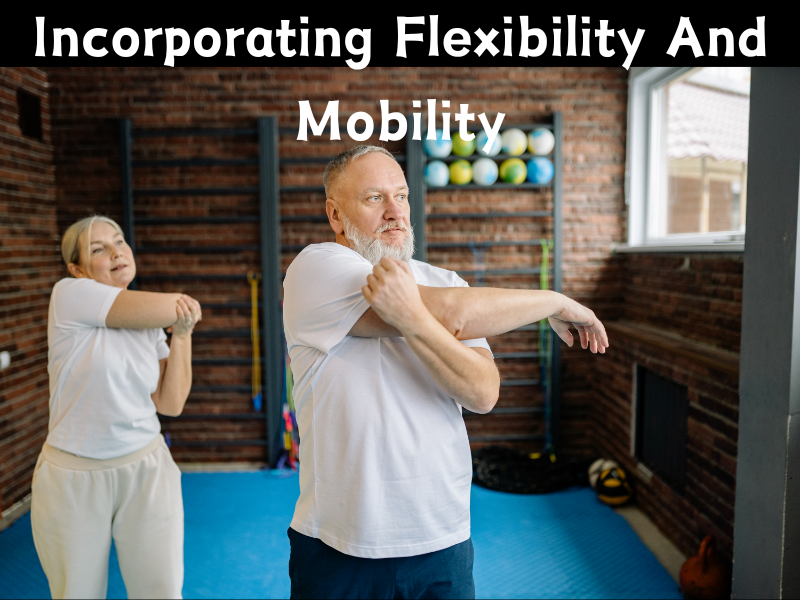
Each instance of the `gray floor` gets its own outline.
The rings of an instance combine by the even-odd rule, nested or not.
[[[615,512],[623,517],[648,549],[653,553],[659,562],[678,584],[681,567],[687,558],[655,525],[639,507],[633,505],[616,508]]]

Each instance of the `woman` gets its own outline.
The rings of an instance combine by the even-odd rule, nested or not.
[[[74,223],[62,237],[62,254],[71,276],[55,284],[50,301],[48,327],[50,391],[49,433],[35,469],[32,487],[31,520],[36,548],[54,598],[106,598],[110,545],[113,538],[129,598],[180,598],[183,580],[183,510],[179,472],[164,441],[156,413],[173,416],[180,415],[191,387],[191,336],[194,325],[201,319],[200,304],[186,295],[126,290],[136,273],[133,254],[116,222],[96,215]],[[163,328],[172,326],[172,341],[168,347]]]

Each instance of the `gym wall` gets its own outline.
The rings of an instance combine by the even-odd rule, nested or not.
[[[601,455],[618,460],[634,476],[638,504],[686,555],[694,555],[705,535],[714,534],[720,555],[731,561],[732,548],[738,428],[739,384],[739,354],[741,333],[743,258],[741,253],[715,254],[709,253],[693,254],[666,253],[662,254],[629,254],[617,256],[625,275],[619,322],[608,324],[612,347],[604,358],[595,362],[591,380],[594,392],[592,440]],[[685,488],[676,491],[657,475],[650,476],[637,468],[638,460],[631,455],[635,365],[643,366],[651,372],[687,387],[688,409]]]
[[[0,372],[0,502],[4,511],[29,494],[33,468],[47,433],[49,389],[47,366],[47,319],[50,291],[55,282],[66,273],[61,264],[58,233],[56,222],[55,181],[52,153],[47,75],[42,70],[1,67],[0,72],[0,351],[9,351],[11,358],[10,366]],[[39,98],[41,111],[41,139],[22,134],[18,120],[18,93],[19,89]]]
[[[329,100],[338,99],[342,129],[349,113],[364,111],[380,122],[380,99],[389,99],[391,109],[411,113],[413,99],[449,100],[451,108],[467,102],[475,113],[505,112],[505,124],[548,121],[553,111],[562,111],[564,126],[564,292],[592,306],[603,318],[615,317],[621,292],[619,271],[610,259],[611,243],[624,240],[626,218],[623,191],[627,88],[624,69],[432,69],[419,68],[354,71],[347,69],[168,69],[74,68],[49,70],[58,186],[59,231],[91,209],[120,217],[120,168],[116,118],[131,117],[135,128],[159,128],[189,126],[252,127],[256,116],[274,115],[295,134],[280,136],[280,158],[330,156],[354,143],[344,134],[341,143],[319,138],[297,142],[298,100],[307,98],[319,116]],[[586,380],[594,358],[574,348],[563,353],[562,448],[571,453],[591,454],[587,435],[592,395]],[[538,201],[533,191],[428,193],[431,210],[467,210],[520,210]],[[213,438],[249,439],[255,423],[211,422],[170,423],[174,436],[200,441]],[[470,418],[470,432],[477,435],[540,432],[540,415],[493,415]],[[253,460],[263,456],[263,448],[230,446],[211,449],[173,448],[178,461]],[[284,245],[334,240],[327,224],[284,223],[281,232]],[[205,176],[207,186],[219,185],[209,173],[192,175],[166,173],[145,182],[134,168],[134,187],[191,186]],[[324,214],[322,193],[282,195],[283,214]],[[193,234],[198,244],[251,243],[250,232],[236,225]],[[281,185],[320,185],[323,164],[281,167]],[[215,353],[248,356],[249,340],[213,340]],[[163,227],[142,243],[161,245],[186,238],[188,233]],[[487,252],[486,260],[518,266],[532,256],[502,250]],[[500,367],[509,378],[536,376],[531,361],[526,368],[510,360]],[[519,397],[532,388],[504,388],[501,402],[516,403],[530,400]],[[208,411],[215,410],[210,397],[190,397],[187,412],[204,403]],[[211,302],[220,291],[193,289],[200,301]],[[248,311],[230,316],[233,327],[247,326]],[[215,141],[204,139],[183,153],[204,152]],[[527,224],[534,239],[547,234],[546,226]],[[144,145],[134,143],[134,159],[150,156]],[[452,231],[447,240],[457,241],[470,235],[465,231]],[[404,154],[404,142],[395,142],[388,149]],[[242,171],[242,185],[252,185],[250,171]],[[158,210],[176,203],[176,198],[163,198]],[[295,254],[283,253],[284,269]],[[528,286],[539,286],[536,277],[528,277]],[[459,260],[472,261],[466,248]],[[246,405],[248,393],[235,401]],[[158,260],[148,253],[140,261]],[[221,371],[215,382],[225,383]]]

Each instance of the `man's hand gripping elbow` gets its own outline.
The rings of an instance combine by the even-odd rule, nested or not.
[[[362,292],[373,309],[385,322],[394,327],[400,332],[443,390],[461,405],[474,412],[486,413],[493,408],[499,396],[499,374],[492,360],[459,342],[428,310],[422,300],[418,286],[408,265],[400,261],[384,258],[367,278],[367,285],[362,287]]]
[[[373,268],[373,273],[367,276],[367,284],[361,288],[365,298],[371,306],[386,323],[394,327],[403,334],[408,330],[412,330],[421,324],[425,313],[430,314],[424,305],[420,295],[419,288],[408,265],[404,262],[386,258]]]

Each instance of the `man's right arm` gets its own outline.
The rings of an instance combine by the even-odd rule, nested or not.
[[[590,338],[599,338],[607,347],[607,337],[603,326],[591,310],[561,294],[545,290],[518,290],[495,288],[478,288],[456,287],[442,288],[419,286],[421,298],[432,315],[459,340],[464,340],[495,336],[515,329],[524,325],[548,318],[552,327],[565,342],[571,345],[573,335],[568,331],[571,324],[578,329],[582,347],[590,345]],[[393,337],[401,335],[398,330],[384,322],[371,307],[362,316],[350,331],[350,335],[361,337]],[[591,348],[602,352],[605,348]]]

